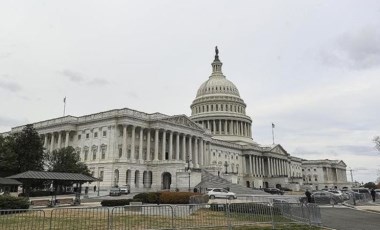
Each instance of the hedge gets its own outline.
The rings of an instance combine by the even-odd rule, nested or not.
[[[101,201],[101,205],[104,206],[108,207],[117,206],[122,206],[129,205],[131,201],[132,202],[141,202],[141,200],[137,199],[120,199],[116,200],[105,200]]]
[[[143,203],[166,204],[189,204],[190,200],[190,196],[191,197],[195,195],[199,195],[199,193],[187,192],[152,192],[148,193],[141,193],[134,196],[133,199],[138,199],[142,201]]]
[[[0,209],[29,209],[30,203],[28,199],[26,198],[15,197],[9,196],[0,196]]]

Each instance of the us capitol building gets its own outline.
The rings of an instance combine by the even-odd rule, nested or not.
[[[252,188],[275,187],[286,187],[297,191],[305,186],[314,189],[320,189],[324,187],[347,187],[346,166],[343,161],[321,160],[310,161],[291,156],[281,145],[261,146],[252,140],[252,119],[246,113],[246,105],[236,86],[223,75],[217,47],[213,63],[211,76],[199,88],[191,106],[191,116],[181,115],[171,116],[159,113],[150,114],[126,108],[112,110],[78,117],[67,116],[34,123],[34,127],[42,137],[46,151],[51,152],[62,147],[73,146],[83,162],[87,164],[94,176],[100,179],[98,186],[102,189],[108,189],[113,186],[130,185],[132,191],[153,191],[171,189],[187,190],[201,183],[203,173],[206,172],[234,184]],[[24,126],[11,128],[9,133],[20,132]]]

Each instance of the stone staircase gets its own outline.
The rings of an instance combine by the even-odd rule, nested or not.
[[[201,182],[197,185],[195,187],[202,190],[203,193],[206,188],[227,188],[227,187],[233,192],[239,195],[265,195],[269,194],[265,192],[260,190],[257,190],[250,188],[237,184],[232,183],[223,178],[214,175],[206,170],[202,169],[201,176]]]

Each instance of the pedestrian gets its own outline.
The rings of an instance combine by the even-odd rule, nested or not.
[[[93,189],[94,189],[94,192],[96,192],[97,186],[96,188],[96,184]]]
[[[308,189],[307,189],[305,193],[305,194],[307,198],[307,202],[310,203],[311,203],[311,194]]]
[[[376,196],[376,192],[374,188],[372,188],[371,193],[371,197],[372,195],[373,202],[375,202]]]

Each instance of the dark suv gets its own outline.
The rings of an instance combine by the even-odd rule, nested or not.
[[[283,195],[285,193],[281,190],[276,188],[264,188],[264,191],[268,193],[273,194]]]

